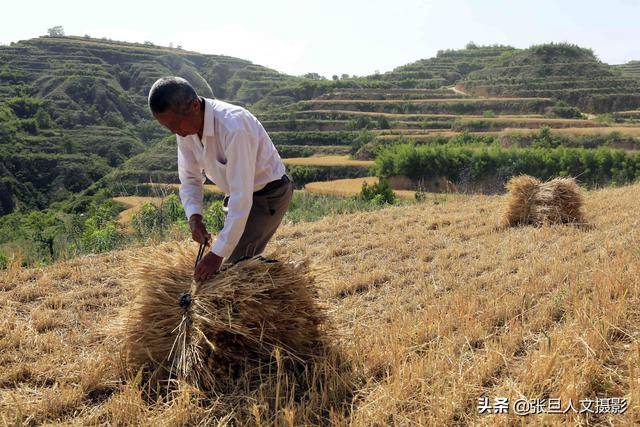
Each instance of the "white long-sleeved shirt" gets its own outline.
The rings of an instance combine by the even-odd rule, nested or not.
[[[188,219],[194,214],[202,215],[204,175],[229,195],[228,210],[223,229],[219,233],[211,251],[222,257],[230,256],[237,245],[244,230],[253,202],[253,192],[261,189],[269,182],[279,179],[285,174],[285,166],[269,136],[259,121],[248,111],[241,107],[217,100],[205,98],[204,122],[202,141],[197,134],[181,137],[177,134],[178,156],[178,173],[181,184],[179,194]]]

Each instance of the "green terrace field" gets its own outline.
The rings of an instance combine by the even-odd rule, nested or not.
[[[408,100],[417,99],[433,99],[464,98],[465,96],[457,93],[445,88],[441,89],[369,89],[365,90],[357,89],[344,89],[332,91],[315,98],[319,100],[330,99],[338,99],[345,100],[349,99],[358,100],[383,100],[404,99]]]
[[[594,127],[549,129],[548,132],[537,129],[515,128],[509,128],[499,131],[466,132],[442,131],[413,132],[389,131],[382,131],[376,132],[376,141],[414,141],[420,143],[434,143],[441,144],[453,141],[458,144],[477,143],[482,145],[495,144],[507,147],[512,146],[526,146],[540,144],[540,132],[547,134],[556,141],[551,145],[562,145],[570,147],[596,148],[602,146],[634,151],[640,148],[640,127]]]
[[[429,87],[437,89],[441,86],[450,85],[467,75],[470,71],[481,69],[492,63],[502,55],[516,50],[509,46],[488,46],[480,47],[473,45],[468,45],[466,49],[456,50],[440,50],[436,57],[421,60],[399,67],[388,73],[377,76],[381,80],[390,80],[395,79],[407,81],[414,80],[420,84],[415,87]],[[418,81],[425,78],[439,79],[444,83],[439,86],[431,85],[427,83]]]
[[[38,95],[45,96],[55,92],[62,101],[77,102],[67,88],[81,83],[83,77],[89,77],[93,83],[102,78],[97,91],[113,91],[114,96],[126,93],[130,96],[146,97],[150,83],[162,75],[179,74],[190,80],[199,92],[206,96],[213,95],[238,102],[255,102],[272,89],[294,79],[270,69],[255,65],[250,62],[230,57],[215,55],[207,55],[175,49],[156,46],[116,42],[76,37],[45,37],[25,41],[0,49],[3,67],[2,82],[16,90],[16,81],[28,83],[38,81]],[[138,109],[144,109],[144,103],[136,102]]]
[[[470,73],[458,83],[457,87],[472,94],[486,96],[498,96],[551,97],[565,101],[586,112],[600,113],[640,107],[640,81],[634,71],[634,65],[613,67],[603,63],[597,59],[591,50],[568,44],[549,44],[533,47],[506,55],[484,68]]]
[[[538,128],[542,126],[548,126],[553,128],[574,127],[595,127],[603,125],[593,120],[549,118],[541,115],[501,115],[494,117],[488,117],[476,115],[428,114],[421,115],[404,114],[374,113],[355,111],[312,110],[296,113],[294,118],[275,120],[262,120],[263,125],[271,132],[294,131],[300,132],[323,131],[355,130],[359,128],[404,129],[408,130],[425,129],[455,130],[460,131],[499,130],[509,128]]]
[[[515,114],[521,113],[526,114],[538,114],[543,112],[545,108],[554,105],[549,98],[466,98],[464,99],[431,99],[409,100],[361,100],[317,99],[306,101],[301,101],[297,106],[302,110],[354,110],[371,112],[396,113],[468,114],[479,114],[487,110],[491,110],[496,113]]]
[[[625,64],[614,66],[619,70],[625,75],[637,78],[640,78],[640,61],[631,61]]]

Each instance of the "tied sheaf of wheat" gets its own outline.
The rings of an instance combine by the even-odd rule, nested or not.
[[[503,221],[505,226],[530,225],[540,226],[546,224],[560,224],[565,223],[584,224],[583,202],[583,195],[574,178],[556,178],[546,182],[542,182],[528,175],[522,175],[511,179],[507,184],[508,196],[507,206]]]
[[[122,337],[124,355],[127,365],[134,370],[144,369],[154,381],[163,382],[179,379],[203,390],[212,390],[242,370],[252,369],[268,362],[276,349],[294,362],[305,362],[322,343],[326,317],[323,308],[316,303],[315,270],[305,261],[295,263],[278,254],[278,261],[256,257],[225,268],[210,281],[198,284],[192,280],[195,252],[175,245],[166,245],[140,259],[133,260],[132,285],[136,287],[136,297],[124,315],[119,332]]]

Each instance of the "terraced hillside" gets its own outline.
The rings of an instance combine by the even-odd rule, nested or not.
[[[309,369],[320,375],[316,388],[295,388],[287,374],[274,364],[274,374],[255,389],[240,383],[236,392],[207,397],[189,388],[160,399],[149,399],[137,379],[121,375],[118,339],[109,332],[134,295],[129,274],[135,258],[173,250],[173,244],[135,248],[70,260],[41,268],[0,271],[0,420],[9,425],[37,424],[286,425],[521,425],[637,425],[640,420],[638,369],[640,298],[637,213],[640,207],[637,185],[591,192],[585,196],[588,227],[496,228],[505,200],[500,196],[474,196],[439,204],[428,202],[411,207],[393,207],[373,213],[358,213],[281,227],[268,250],[289,254],[297,261],[307,257],[324,270],[318,298],[326,307],[338,333],[333,343],[342,358]],[[625,399],[625,413],[596,412],[597,399]],[[509,413],[480,413],[484,397],[491,408],[500,397],[509,398]],[[563,413],[551,413],[551,399],[558,403]],[[520,398],[527,404],[519,406],[520,416],[513,409]],[[538,401],[546,413],[535,413]]]
[[[292,103],[324,95],[335,89],[347,91],[364,87],[374,89],[408,87],[401,97],[417,101],[427,94],[414,91],[416,87],[438,87],[458,77],[452,73],[474,68],[498,53],[480,49],[484,60],[467,59],[465,54],[446,53],[419,72],[412,64],[382,75],[326,81],[287,76],[244,60],[218,55],[208,55],[151,45],[126,43],[80,37],[43,37],[0,47],[0,154],[3,165],[3,175],[0,181],[0,213],[7,213],[17,209],[41,209],[66,200],[70,194],[83,190],[128,159],[146,150],[152,158],[155,150],[164,149],[157,141],[166,134],[149,116],[145,106],[148,87],[159,76],[171,74],[186,77],[204,96],[212,96],[242,104],[253,104],[254,111],[270,108],[275,104]],[[296,143],[286,134],[273,136],[285,157],[331,154],[343,155],[349,152],[352,138],[341,135]],[[441,97],[444,101],[452,97],[446,90],[436,89],[427,95],[432,98]],[[299,125],[316,130],[328,130],[332,126],[314,122]],[[288,131],[287,124],[274,125],[274,131]],[[72,185],[64,183],[64,176],[77,176]],[[33,177],[32,169],[47,171],[40,177]],[[46,162],[55,157],[57,167],[50,167]],[[86,137],[90,144],[77,143]],[[454,56],[464,57],[459,63]],[[83,162],[78,155],[86,156]]]
[[[78,106],[83,103],[93,105],[101,112],[119,111],[126,120],[146,118],[145,101],[150,82],[163,75],[180,75],[188,79],[201,94],[242,103],[252,103],[261,99],[266,93],[292,80],[293,78],[247,61],[227,56],[209,55],[158,46],[126,43],[76,37],[42,37],[3,47],[0,51],[3,66],[0,93],[3,97],[16,95],[26,88],[31,96],[44,98],[61,107]]]
[[[346,189],[339,194],[350,195],[357,194],[356,186],[375,181],[371,176],[373,163],[349,161],[343,156],[321,156],[323,148],[340,149],[351,153],[361,160],[374,160],[385,149],[394,149],[409,141],[416,142],[426,150],[409,154],[415,157],[415,164],[409,166],[405,160],[386,157],[378,160],[377,173],[384,175],[405,175],[410,180],[392,180],[400,196],[416,195],[405,190],[483,192],[503,192],[504,183],[510,176],[520,173],[529,173],[544,179],[559,175],[577,175],[587,186],[627,182],[636,178],[637,151],[640,138],[640,127],[633,123],[633,111],[625,112],[627,123],[610,125],[594,119],[569,119],[554,117],[554,104],[542,110],[525,110],[525,114],[513,114],[496,115],[494,111],[501,107],[508,108],[513,99],[493,98],[473,98],[452,88],[443,88],[438,90],[372,89],[335,90],[311,101],[301,101],[285,112],[262,114],[261,118],[282,153],[289,147],[311,147],[318,149],[311,157],[284,160],[299,188],[308,184],[308,192],[336,195],[342,186]],[[149,152],[135,157],[116,175],[119,180],[134,182],[177,182],[174,145],[167,139],[161,161],[150,161]],[[454,102],[482,102],[490,108],[481,114],[448,114],[437,111],[433,114],[405,114],[372,112],[357,110],[352,102],[381,103],[396,108],[407,100],[403,98],[407,93],[423,102],[440,106]],[[316,102],[336,102],[350,105],[351,110],[307,110],[299,108]],[[527,99],[523,99],[523,105],[534,105]]]
[[[384,81],[395,81],[399,87],[412,87],[437,88],[455,83],[472,71],[482,69],[491,64],[503,54],[515,51],[514,47],[497,45],[479,47],[469,43],[465,49],[455,50],[450,49],[438,51],[437,56],[432,58],[422,59],[412,63],[398,67],[391,72],[383,74],[379,78]]]
[[[5,172],[0,183],[0,211],[6,213],[19,208],[44,208],[86,187],[143,150],[148,158],[167,158],[166,145],[157,143],[165,133],[149,117],[144,103],[148,85],[160,75],[177,74],[188,78],[202,94],[254,106],[284,157],[351,154],[370,141],[355,130],[368,129],[390,134],[389,140],[400,134],[430,134],[434,131],[461,132],[496,132],[511,128],[566,127],[591,127],[591,123],[562,122],[550,117],[562,109],[561,117],[581,118],[572,108],[577,106],[587,112],[607,112],[638,109],[638,80],[597,60],[590,51],[567,45],[544,45],[521,51],[507,46],[479,47],[471,44],[464,49],[439,51],[437,56],[401,66],[390,72],[363,77],[323,81],[287,76],[243,60],[161,47],[76,37],[43,37],[0,48],[0,150]],[[166,176],[173,170],[173,161],[151,170],[146,166],[150,161],[137,159],[137,165],[124,165],[114,176],[122,177],[134,170],[147,170],[147,175]],[[78,175],[73,185],[60,184],[64,175]],[[48,172],[36,179],[26,165]],[[570,106],[554,110],[558,99],[567,100]],[[48,156],[56,156],[58,167],[47,167]],[[88,138],[91,144],[80,144],[81,138]],[[633,71],[634,63],[628,63],[627,72]],[[274,104],[288,104],[283,108],[274,108]],[[81,162],[78,155],[88,156]]]
[[[16,209],[44,208],[86,188],[126,160],[152,146],[166,133],[151,118],[145,105],[148,88],[155,79],[165,75],[179,75],[185,77],[205,96],[213,96],[243,104],[256,102],[274,89],[303,80],[232,57],[202,54],[150,45],[135,44],[76,37],[43,37],[0,47],[0,157],[3,169],[0,185],[0,215]]]
[[[514,51],[504,55],[484,68],[470,73],[458,83],[458,87],[477,95],[488,96],[551,97],[565,101],[586,112],[599,113],[617,111],[640,107],[640,80],[630,70],[634,69],[633,62],[626,68],[614,68],[598,60],[591,50],[568,44],[546,44],[519,51]]]
[[[640,61],[631,61],[625,64],[614,66],[618,69],[624,74],[630,76],[637,78],[640,78]]]
[[[455,68],[461,71],[457,85],[428,88],[339,88],[310,100],[302,100],[282,110],[261,115],[261,120],[274,137],[294,146],[303,146],[318,141],[341,144],[359,159],[376,159],[382,150],[390,149],[394,152],[378,165],[377,174],[402,174],[416,180],[413,190],[419,187],[431,188],[443,179],[466,182],[460,188],[475,191],[502,191],[504,181],[514,174],[526,172],[545,177],[570,174],[580,176],[589,185],[627,182],[637,177],[634,171],[640,139],[637,110],[620,111],[616,109],[636,106],[634,99],[640,100],[640,80],[622,76],[611,67],[598,61],[591,51],[566,44],[549,44],[522,50],[508,49],[472,48],[456,52],[441,53],[433,59],[412,64],[407,75],[426,82],[415,86],[428,87],[437,70],[446,74]],[[415,142],[426,147],[420,153],[405,149],[394,147],[408,142]],[[402,67],[379,80],[398,77]],[[605,111],[613,114],[596,116],[587,111]],[[455,181],[441,187],[448,189],[457,187]],[[427,146],[440,147],[427,153]],[[420,66],[432,71],[419,73]],[[546,154],[542,150],[555,149]]]

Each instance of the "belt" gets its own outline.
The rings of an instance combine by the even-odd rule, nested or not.
[[[253,193],[254,196],[259,196],[267,194],[272,191],[286,184],[291,181],[286,173],[280,179],[272,181],[268,183],[261,189]]]
[[[280,179],[272,181],[268,183],[261,189],[253,193],[254,196],[262,196],[278,188],[287,183],[292,181],[286,173]],[[228,202],[230,197],[227,193],[223,200],[223,205],[222,210],[227,213],[228,210]]]

